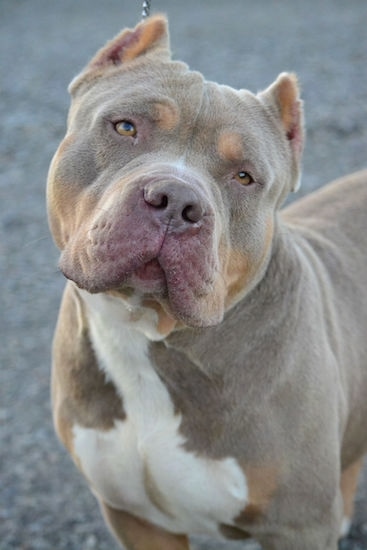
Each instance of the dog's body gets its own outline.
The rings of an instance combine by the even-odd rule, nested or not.
[[[67,283],[54,343],[53,401],[57,431],[91,486],[116,537],[130,550],[187,550],[187,534],[201,534],[225,538],[257,537],[265,550],[337,550],[337,539],[350,522],[357,479],[367,445],[367,292],[367,232],[366,228],[367,172],[334,183],[279,213],[278,209],[288,192],[297,187],[302,146],[302,116],[295,78],[284,74],[267,90],[256,96],[207,82],[182,64],[170,62],[165,22],[158,16],[121,35],[100,51],[72,86],[73,100],[67,133],[50,170],[48,194],[51,229],[62,252],[60,267],[72,282]]]

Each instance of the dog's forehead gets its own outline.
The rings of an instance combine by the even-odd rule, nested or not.
[[[276,143],[281,147],[277,130],[258,96],[245,89],[239,90],[207,80],[199,72],[190,70],[186,64],[179,62],[133,63],[95,80],[81,93],[77,94],[69,116],[69,132],[84,135],[84,139],[95,139],[95,132],[90,131],[106,120],[112,122],[123,120],[135,121],[139,126],[143,120],[143,131],[140,135],[150,136],[146,151],[159,150],[159,158],[175,155],[198,164],[208,170],[223,170],[230,164],[255,163],[267,175]]]
[[[236,90],[228,86],[206,80],[201,73],[189,69],[187,65],[181,62],[169,62],[165,63],[143,64],[124,68],[102,79],[96,80],[76,102],[77,110],[87,111],[95,116],[103,109],[105,115],[118,116],[119,112],[131,109],[131,113],[148,111],[158,104],[169,105],[178,111],[180,120],[188,124],[205,125],[206,129],[220,125],[227,127],[238,125],[239,119],[245,116],[247,110],[252,120],[255,109],[261,111],[260,104],[255,95],[246,90]],[[88,112],[83,112],[83,116],[88,116]]]

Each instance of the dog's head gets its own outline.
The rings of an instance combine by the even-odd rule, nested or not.
[[[205,81],[201,74],[190,71],[184,63],[171,61],[166,19],[157,15],[141,23],[133,30],[126,30],[100,50],[85,69],[70,85],[72,99],[67,133],[53,159],[48,179],[48,201],[50,225],[56,242],[61,250],[60,266],[63,273],[80,287],[90,292],[112,292],[127,297],[135,293],[162,306],[171,316],[189,326],[207,326],[221,322],[225,311],[249,291],[263,277],[271,252],[276,211],[289,191],[297,188],[302,147],[302,108],[294,75],[283,74],[266,90],[256,95]]]

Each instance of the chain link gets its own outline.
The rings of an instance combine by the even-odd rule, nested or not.
[[[144,19],[150,15],[151,1],[149,0],[145,0],[143,1],[142,10],[142,18]]]

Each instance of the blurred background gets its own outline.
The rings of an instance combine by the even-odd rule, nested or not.
[[[66,89],[69,82],[95,52],[124,26],[134,26],[140,18],[141,2],[133,0],[0,0],[0,388],[0,550],[110,550],[115,547],[103,524],[96,502],[55,437],[52,426],[49,393],[51,341],[64,281],[57,268],[58,254],[48,233],[44,194],[48,163],[64,133],[69,99]],[[307,132],[303,182],[299,195],[308,193],[332,179],[367,166],[367,0],[256,0],[184,0],[153,0],[153,11],[165,12],[169,15],[173,56],[183,60],[211,80],[256,91],[266,87],[284,70],[295,71],[299,77],[305,102]],[[343,550],[367,550],[367,481],[361,484],[353,533],[342,545]],[[209,544],[195,539],[194,549],[220,549],[259,548],[251,543]]]

